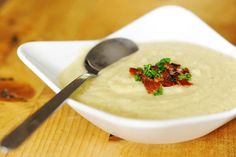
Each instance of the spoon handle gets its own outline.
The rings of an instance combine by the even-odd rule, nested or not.
[[[86,73],[85,73],[74,80],[64,88],[57,94],[34,113],[30,116],[23,122],[19,125],[11,132],[7,135],[5,136],[1,142],[1,148],[5,150],[6,151],[10,149],[16,148],[18,146],[30,135],[51,115],[57,108],[61,106],[65,99],[69,97],[83,82],[89,78],[95,77],[97,75]]]

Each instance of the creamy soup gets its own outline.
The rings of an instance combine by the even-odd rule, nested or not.
[[[139,45],[140,50],[137,52],[131,55],[121,59],[115,63],[104,69],[100,72],[98,77],[86,81],[73,95],[74,98],[85,104],[117,115],[133,118],[150,119],[166,119],[192,116],[215,113],[225,111],[236,107],[236,60],[229,57],[223,54],[210,49],[195,45],[185,43],[173,42],[163,42],[159,43],[152,43]],[[140,67],[149,63],[154,64],[161,59],[167,57],[171,58],[173,62],[189,68],[192,75],[192,81],[193,85],[188,87],[180,86],[164,87],[164,94],[160,96],[153,96],[152,94],[148,94],[141,82],[136,82],[129,72],[129,67]],[[61,82],[63,86],[65,85],[81,74],[85,73],[85,69],[83,66],[83,62],[87,51],[83,54],[82,54],[65,70],[61,76]]]

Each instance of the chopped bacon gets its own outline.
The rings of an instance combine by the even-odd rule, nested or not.
[[[181,67],[181,65],[180,64],[172,63],[170,64],[175,68],[173,69],[177,69]]]
[[[146,79],[141,81],[143,82],[143,83],[148,93],[152,93],[156,90],[160,88],[161,84],[160,82],[156,82],[152,79]]]
[[[167,63],[163,66],[170,71],[173,71],[174,69],[174,67],[169,63]]]
[[[138,75],[143,83],[148,93],[153,93],[157,90],[163,86],[164,87],[169,87],[177,85],[187,86],[191,86],[193,84],[186,79],[180,79],[179,76],[185,74],[190,73],[189,69],[187,68],[181,68],[181,66],[182,65],[168,62],[164,64],[164,70],[162,67],[160,71],[158,67],[159,66],[153,65],[149,68],[151,69],[134,68],[130,68],[129,71],[131,75],[131,76]],[[157,76],[156,72],[157,73],[159,74]],[[145,75],[144,73],[145,71]]]
[[[168,80],[163,80],[165,81],[161,81],[161,83],[164,87],[168,87],[176,85],[175,83]]]
[[[143,81],[146,80],[150,80],[150,78],[149,78],[143,74],[142,73],[141,78]]]
[[[181,65],[173,63],[166,63],[165,66],[165,68],[169,70],[170,72],[173,71],[177,71],[177,69],[180,69]]]
[[[187,81],[189,80],[184,79],[182,80],[178,80],[179,83],[184,86],[191,86],[193,84]]]
[[[184,68],[182,71],[183,74],[187,73],[191,73],[190,72],[188,68]]]
[[[169,80],[169,77],[171,77],[170,72],[169,70],[164,70],[164,72],[162,74],[163,79],[165,80]]]
[[[136,74],[137,70],[136,68],[130,68],[129,71],[131,75],[132,76]]]
[[[131,75],[132,76],[138,74],[142,74],[143,73],[142,70],[134,68],[130,68],[129,71]]]
[[[177,82],[174,76],[170,75],[167,77],[167,78],[162,81],[161,80],[161,84],[165,87],[168,87],[173,86],[177,84]]]
[[[164,80],[164,78],[160,77],[155,77],[154,80],[155,82],[159,82]]]
[[[151,69],[158,71],[158,67],[156,66],[152,66]]]

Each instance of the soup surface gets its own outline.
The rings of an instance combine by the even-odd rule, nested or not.
[[[162,42],[158,43],[139,44],[139,51],[118,61],[101,71],[100,72],[98,77],[86,81],[73,95],[74,98],[85,104],[117,115],[133,118],[146,119],[166,119],[193,116],[213,113],[225,111],[236,107],[236,60],[216,51],[196,45],[178,42]],[[193,85],[188,87],[180,86],[164,87],[164,95],[156,96],[147,93],[145,88],[141,82],[136,82],[129,72],[129,67],[140,67],[146,64],[154,64],[161,59],[167,57],[171,58],[172,62],[188,67],[192,75],[192,81]],[[86,71],[83,65],[84,60],[87,51],[85,51],[62,73],[60,80],[63,86],[67,84],[75,78]]]

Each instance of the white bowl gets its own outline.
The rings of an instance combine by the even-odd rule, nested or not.
[[[72,99],[67,99],[68,104],[85,118],[98,127],[112,134],[127,140],[143,143],[157,144],[158,143],[173,143],[180,142],[196,138],[205,135],[226,123],[235,117],[236,117],[236,108],[232,110],[215,114],[185,118],[165,120],[144,120],[132,119],[121,117],[104,112],[91,107]],[[107,38],[118,37],[125,37],[134,40],[135,42],[160,41],[170,40],[179,41],[184,41],[201,45],[214,49],[235,57],[236,55],[236,48],[232,45],[191,12],[183,8],[176,6],[166,6],[155,9],[132,23],[107,37]],[[80,54],[84,47],[96,45],[97,41],[62,41],[60,42],[31,42],[24,44],[18,48],[18,54],[21,60],[53,90],[57,93],[60,89],[58,78],[63,69],[65,68]]]

